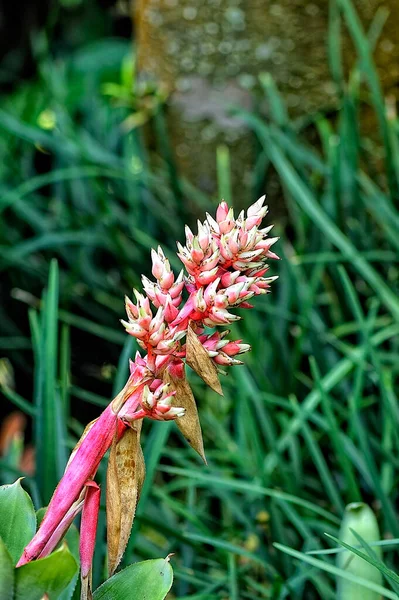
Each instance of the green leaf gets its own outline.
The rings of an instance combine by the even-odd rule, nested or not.
[[[65,544],[59,549],[47,557],[28,563],[17,569],[16,574],[15,600],[40,600],[46,592],[50,600],[56,600],[62,592],[69,584],[72,580],[78,569],[78,565],[66,546]]]
[[[164,600],[172,585],[173,579],[173,571],[168,558],[143,561],[129,566],[109,579],[94,592],[93,596],[93,600],[125,600],[134,590],[134,600]]]
[[[0,486],[0,537],[3,541],[12,559],[14,566],[18,561],[24,548],[32,538],[36,530],[36,518],[32,502],[29,496],[22,487],[19,479],[15,483],[8,485]]]
[[[57,261],[52,259],[50,266],[48,284],[44,297],[40,322],[37,321],[37,317],[31,314],[31,323],[36,375],[35,403],[36,407],[35,432],[35,441],[38,485],[45,503],[49,501],[57,484],[63,473],[67,461],[66,446],[66,429],[63,414],[64,409],[57,381],[58,343],[58,315],[59,273]]]
[[[0,538],[0,598],[3,600],[13,600],[14,578],[14,569],[11,557],[3,541]]]

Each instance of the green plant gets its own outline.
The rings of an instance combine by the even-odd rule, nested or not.
[[[323,533],[337,537],[346,504],[360,500],[373,506],[380,526],[384,564],[397,571],[398,441],[397,389],[399,344],[397,316],[399,225],[395,186],[398,182],[398,120],[392,102],[385,103],[375,86],[369,94],[370,62],[384,15],[378,11],[367,36],[361,35],[348,7],[338,18],[357,37],[358,58],[349,75],[337,80],[338,110],[332,114],[324,108],[301,119],[292,119],[269,78],[264,79],[264,95],[272,111],[267,119],[255,112],[245,116],[258,137],[253,198],[268,190],[276,169],[283,192],[268,199],[272,209],[284,201],[288,213],[277,222],[281,256],[279,289],[232,329],[237,338],[244,338],[253,348],[252,356],[223,382],[224,396],[218,400],[197,378],[191,380],[203,426],[208,466],[199,470],[196,455],[182,444],[168,423],[156,424],[141,435],[148,473],[123,564],[174,553],[174,592],[179,599],[256,598],[334,599],[336,586],[335,543]],[[33,339],[24,317],[26,303],[39,320],[46,307],[40,296],[53,256],[59,261],[58,358],[56,384],[66,405],[65,454],[73,448],[86,423],[108,404],[127,378],[126,358],[134,354],[134,343],[117,330],[117,320],[123,312],[122,294],[138,284],[140,272],[149,269],[148,249],[162,243],[174,267],[170,241],[177,239],[185,221],[191,223],[205,210],[213,210],[216,202],[183,181],[162,149],[153,126],[152,147],[145,143],[140,128],[125,134],[119,126],[130,112],[112,106],[102,93],[102,82],[119,82],[121,60],[131,49],[122,41],[103,39],[60,54],[56,62],[48,52],[41,58],[40,79],[26,82],[2,102],[2,162],[0,166],[2,220],[0,224],[3,286],[0,347],[14,369],[15,388],[9,376],[2,389],[8,404],[33,417],[32,389],[45,377],[44,370],[31,371]],[[105,517],[101,507],[94,571],[95,588],[103,578],[105,555]],[[377,111],[390,140],[384,150],[378,130],[364,131],[362,113],[364,105],[373,116]],[[0,459],[3,483],[23,474],[9,455]],[[220,187],[230,192],[228,162],[224,151],[219,154]],[[24,480],[38,508],[46,502],[32,474]],[[36,119],[48,107],[56,117],[56,127],[44,131]],[[332,64],[340,64],[339,43],[334,37],[330,46]],[[386,594],[397,595],[391,579],[384,584]],[[273,542],[290,548],[290,554],[275,550]],[[177,180],[180,197],[172,183],[171,174]]]

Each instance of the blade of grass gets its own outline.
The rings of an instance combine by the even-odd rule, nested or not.
[[[230,156],[228,147],[224,145],[219,145],[217,149],[216,161],[217,165],[218,193],[219,198],[224,199],[230,206],[232,203],[232,191],[231,186],[230,163]]]
[[[360,577],[348,573],[344,570],[322,561],[314,558],[303,553],[279,544],[273,544],[277,549],[288,554],[294,558],[301,560],[313,566],[321,569],[337,577],[341,577],[348,580],[361,585],[380,594],[385,598],[388,598],[392,600],[397,600],[397,595],[389,590]]]
[[[276,442],[275,446],[265,459],[265,469],[270,475],[278,465],[278,455],[287,448],[291,436],[297,434],[300,429],[302,424],[317,407],[322,399],[319,390],[312,390],[301,403],[301,409],[299,414],[291,419],[284,432]],[[347,376],[358,362],[362,360],[366,352],[364,348],[355,348],[348,357],[340,360],[322,380],[323,388],[328,393]],[[370,338],[370,342],[373,346],[377,346],[399,333],[399,326],[393,325],[379,331]]]

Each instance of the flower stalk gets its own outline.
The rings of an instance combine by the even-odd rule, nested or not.
[[[88,426],[71,456],[64,475],[54,493],[40,528],[21,556],[18,566],[40,557],[53,549],[78,512],[83,509],[81,540],[82,598],[90,597],[90,572],[95,540],[100,491],[94,480],[98,467],[104,455],[112,445],[107,480],[107,511],[113,515],[108,534],[109,569],[112,574],[124,553],[144,475],[144,465],[140,443],[141,422],[143,418],[158,420],[176,419],[177,425],[196,451],[205,459],[201,431],[195,401],[185,375],[186,364],[194,369],[212,389],[222,394],[219,378],[222,368],[243,364],[237,357],[251,350],[250,346],[239,340],[227,340],[229,331],[216,329],[241,319],[234,310],[253,308],[249,301],[256,296],[267,294],[275,277],[268,277],[266,260],[279,258],[271,249],[278,238],[268,238],[271,227],[261,228],[261,222],[267,212],[263,197],[235,219],[233,209],[221,201],[214,218],[208,214],[204,223],[198,222],[198,231],[195,235],[187,226],[185,245],[178,243],[178,256],[185,267],[176,278],[162,249],[151,250],[153,280],[142,277],[144,293],[134,290],[134,300],[125,298],[127,320],[121,320],[127,332],[135,338],[143,354],[138,351],[130,366],[130,376],[125,386],[95,422]],[[129,508],[128,515],[123,510],[124,503]]]

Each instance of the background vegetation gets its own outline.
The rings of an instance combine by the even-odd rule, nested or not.
[[[399,345],[398,254],[399,126],[394,102],[384,100],[371,56],[379,21],[367,39],[350,3],[342,0],[338,17],[350,32],[359,57],[347,79],[343,78],[337,44],[330,47],[330,60],[340,100],[338,112],[332,116],[319,112],[300,120],[291,120],[271,79],[263,74],[262,87],[270,108],[270,118],[240,112],[252,130],[258,151],[253,176],[254,201],[278,176],[281,191],[270,198],[270,222],[275,222],[282,260],[271,268],[280,277],[269,297],[258,299],[256,306],[233,331],[253,346],[243,366],[231,370],[223,383],[225,397],[219,398],[193,376],[192,382],[199,405],[208,462],[206,468],[185,444],[173,423],[146,423],[144,445],[148,473],[124,563],[174,553],[174,597],[181,599],[335,598],[335,579],[331,574],[273,546],[276,542],[302,553],[336,546],[324,533],[337,536],[345,504],[362,499],[377,513],[382,538],[397,538],[399,419],[397,396]],[[0,466],[2,484],[29,470],[25,482],[38,507],[46,504],[85,423],[96,416],[125,382],[128,357],[135,352],[134,341],[126,336],[118,321],[124,315],[123,298],[149,269],[149,250],[160,242],[175,266],[175,240],[183,238],[184,225],[214,210],[218,201],[193,188],[175,169],[165,127],[164,107],[155,90],[142,89],[135,81],[129,40],[111,36],[100,15],[93,25],[91,11],[82,11],[80,21],[61,4],[54,15],[53,29],[33,38],[35,74],[19,83],[7,70],[7,92],[0,98],[0,163],[1,383],[3,414],[19,409],[29,419],[23,443],[20,425],[4,445]],[[222,147],[216,156],[220,196],[235,204],[229,178],[229,153]],[[99,543],[96,552],[94,574],[98,584],[103,578],[105,543]],[[138,123],[147,119],[148,105],[155,107],[146,125],[127,131],[123,124],[134,112]],[[362,107],[374,112],[372,134],[362,131]],[[395,567],[395,545],[383,547],[386,565]],[[328,570],[335,562],[334,554],[315,557]],[[35,446],[35,471],[25,452],[28,445]],[[101,513],[99,540],[105,540],[105,518]],[[156,154],[150,141],[158,140]]]

